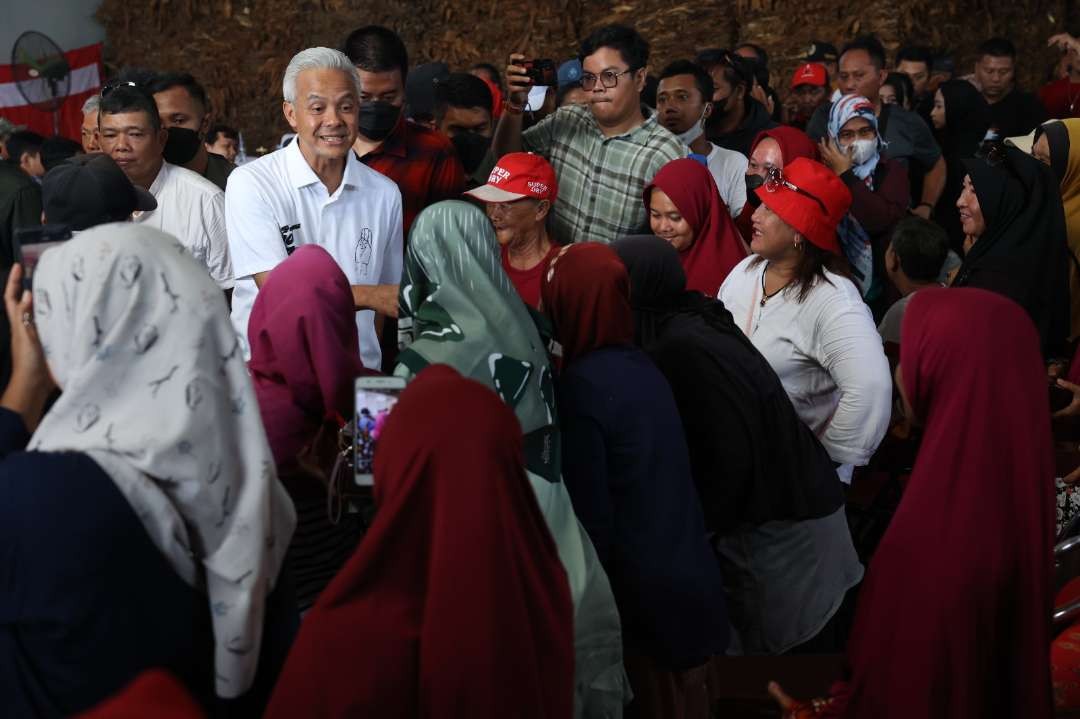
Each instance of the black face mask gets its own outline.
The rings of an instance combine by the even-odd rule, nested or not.
[[[198,131],[180,127],[172,127],[167,129],[168,137],[163,153],[164,159],[171,164],[184,165],[191,161],[196,155],[202,144],[202,140]]]
[[[451,140],[464,167],[466,175],[471,175],[479,168],[491,144],[492,139],[471,131],[456,134]]]
[[[359,109],[359,131],[366,138],[373,141],[380,141],[388,137],[396,126],[402,109],[386,101],[371,101],[360,104]]]
[[[761,204],[761,200],[757,195],[755,190],[763,186],[765,182],[765,178],[757,174],[745,174],[744,178],[746,186],[746,199],[749,204],[755,208]]]

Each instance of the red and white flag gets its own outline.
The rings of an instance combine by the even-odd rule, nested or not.
[[[70,85],[66,98],[58,110],[60,135],[80,141],[82,118],[81,108],[87,98],[100,91],[103,76],[102,55],[102,43],[97,43],[64,53],[71,69]],[[18,88],[14,78],[14,67],[10,65],[0,65],[0,115],[17,125],[22,125],[47,137],[53,135],[54,129],[52,112],[38,110],[29,104]]]

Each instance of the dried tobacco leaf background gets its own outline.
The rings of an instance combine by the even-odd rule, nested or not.
[[[103,0],[97,15],[107,29],[106,62],[113,68],[128,65],[193,72],[207,87],[219,117],[243,130],[248,148],[273,145],[287,128],[280,110],[280,77],[289,59],[297,50],[314,45],[339,46],[349,30],[373,22],[394,28],[405,39],[413,63],[441,59],[460,69],[480,60],[501,66],[510,51],[519,50],[535,57],[567,58],[574,54],[578,39],[599,24],[618,21],[635,25],[652,42],[652,71],[657,72],[672,59],[691,56],[697,49],[749,40],[764,46],[770,54],[774,85],[783,92],[794,67],[813,38],[841,44],[858,33],[875,32],[891,51],[909,38],[952,50],[961,70],[968,71],[977,44],[994,33],[1010,36],[1020,49],[1020,82],[1031,90],[1043,82],[1056,54],[1044,47],[1048,35],[1080,26],[1080,3],[1075,0],[867,0],[859,4],[842,0],[702,0],[692,3],[665,0],[472,0],[419,0],[394,4],[362,0],[162,0]]]

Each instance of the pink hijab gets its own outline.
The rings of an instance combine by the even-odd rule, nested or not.
[[[327,251],[317,245],[304,245],[272,271],[258,293],[249,319],[248,334],[251,351],[249,365],[263,421],[275,460],[279,465],[295,457],[313,437],[325,418],[336,418],[340,424],[353,413],[353,387],[356,376],[371,374],[361,363],[352,294],[347,278]]]

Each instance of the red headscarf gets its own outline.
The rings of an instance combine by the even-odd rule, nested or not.
[[[251,353],[249,364],[263,421],[275,460],[279,464],[293,458],[313,437],[325,417],[349,417],[353,411],[353,387],[356,376],[372,374],[361,364],[352,292],[347,278],[328,252],[317,245],[304,245],[273,270],[256,297],[249,320],[248,331]]]
[[[643,194],[645,205],[648,211],[652,190],[657,187],[668,196],[696,233],[692,245],[678,254],[688,279],[686,289],[700,292],[710,297],[716,297],[720,286],[731,270],[748,255],[726,205],[721,198],[715,181],[707,167],[694,159],[682,158],[667,163],[656,175]]]
[[[303,717],[510,717],[567,719],[572,716],[574,688],[573,613],[567,577],[524,471],[522,431],[515,415],[494,392],[442,365],[433,365],[413,379],[388,419],[374,462],[374,492],[379,511],[358,549],[307,614],[280,677],[266,715],[267,719]]]
[[[898,509],[872,561],[858,598],[858,611],[848,654],[852,675],[840,697],[847,717],[1020,717],[1040,719],[1052,716],[1049,665],[1054,489],[1049,405],[1038,334],[1023,308],[1000,295],[977,289],[929,289],[918,292],[907,307],[902,327],[901,370],[905,391],[925,429],[914,471]]]
[[[181,682],[163,669],[150,669],[140,674],[122,690],[90,710],[78,715],[78,719],[143,719],[148,716],[157,719],[201,719],[206,716]]]
[[[629,297],[630,290],[628,273],[618,255],[611,247],[598,243],[580,243],[564,247],[550,263],[541,287],[542,309],[552,321],[554,334],[562,349],[562,365],[568,365],[575,359],[593,350],[608,346],[633,343],[635,328]]]
[[[819,154],[818,147],[806,133],[796,128],[788,126],[778,126],[758,133],[751,146],[750,154],[765,137],[771,138],[777,142],[780,148],[782,161],[785,165],[800,157],[812,160],[819,161]],[[735,221],[736,227],[748,244],[751,240],[752,230],[751,217],[757,206],[748,201],[744,206]]]

